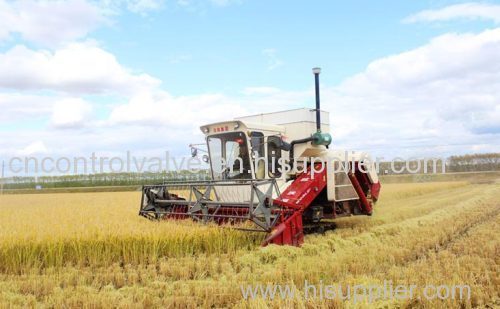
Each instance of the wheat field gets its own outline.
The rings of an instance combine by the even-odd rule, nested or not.
[[[383,186],[382,194],[372,217],[359,216],[337,220],[337,229],[322,235],[307,235],[302,248],[271,246],[259,248],[263,235],[185,222],[151,222],[137,215],[141,192],[79,193],[0,195],[0,307],[36,307],[137,308],[148,307],[177,308],[212,307],[265,308],[269,307],[334,308],[354,307],[407,308],[500,307],[500,232],[500,187],[499,183],[473,184],[465,182],[388,184]],[[468,284],[471,288],[471,299],[427,299],[420,297],[405,300],[353,301],[306,299],[300,295],[292,299],[244,300],[240,286],[247,284],[288,284],[303,292],[305,280],[310,283],[379,284],[387,280],[402,284]]]

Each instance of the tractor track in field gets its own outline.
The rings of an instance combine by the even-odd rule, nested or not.
[[[425,216],[439,210],[456,206],[456,204],[463,201],[477,196],[482,189],[478,187],[473,190],[464,191],[463,188],[455,188],[451,190],[444,189],[437,192],[428,193],[416,196],[412,196],[399,200],[393,200],[382,206],[383,207],[381,215],[385,215],[386,209],[393,208],[392,204],[400,203],[415,204],[415,206],[408,210],[409,214],[403,213],[397,213],[398,209],[392,209],[393,211],[388,214],[390,218],[382,219],[377,219],[377,204],[375,207],[375,212],[373,217],[368,219],[374,221],[373,224],[362,226],[367,222],[356,222],[360,225],[354,224],[353,226],[349,226],[347,222],[342,222],[343,218],[339,219],[337,223],[337,230],[344,239],[348,239],[370,231],[379,227],[387,225],[394,224],[394,221],[402,222],[416,218]],[[436,202],[429,197],[431,197],[437,200],[452,196],[452,198],[445,201],[443,205],[438,208],[436,206]],[[359,229],[356,234],[348,235],[343,234],[355,229],[355,228]],[[422,212],[415,212],[416,208],[422,210]],[[345,219],[360,219],[351,217]],[[420,202],[424,203],[418,205],[416,205]],[[346,224],[346,226],[341,225]]]
[[[402,244],[408,251],[402,259],[386,266],[378,265],[376,270],[377,272],[390,269],[393,266],[397,266],[404,267],[418,261],[426,258],[433,254],[444,250],[463,237],[472,229],[480,226],[495,219],[500,213],[500,203],[495,204],[493,195],[489,195],[489,198],[479,197],[463,201],[463,206],[457,209],[457,211],[452,217],[458,219],[467,213],[475,215],[464,223],[458,224],[450,228],[445,226],[449,231],[444,239],[437,238],[432,241],[419,248],[418,243],[410,243],[407,247],[400,239],[406,239],[413,234],[418,235],[421,222],[418,217],[399,222],[392,224],[396,232],[390,237],[383,239],[378,239],[377,234],[384,236],[388,231],[389,225],[381,226],[377,226],[371,231],[362,233],[353,237],[345,238],[345,240],[353,242],[354,246],[350,245],[346,250],[361,250],[368,253],[378,249],[381,244],[385,244],[387,251],[394,247],[396,253],[398,244]],[[443,214],[443,209],[425,215],[426,218],[422,218],[422,225],[433,229],[440,230],[440,226],[444,224],[450,218]],[[401,230],[399,225],[404,225],[405,221],[412,225]],[[432,213],[440,217],[438,221],[433,221]],[[467,203],[473,201],[475,205],[468,207]],[[481,209],[486,210],[486,212],[480,213]],[[369,237],[371,236],[376,236],[377,238]],[[361,242],[356,242],[361,238]]]
[[[483,193],[484,188],[480,187],[469,188],[465,189],[460,187],[458,188],[454,188],[450,190],[442,190],[435,192],[428,193],[416,196],[412,196],[395,201],[389,201],[384,207],[383,211],[391,210],[390,214],[390,218],[400,222],[410,219],[427,215],[435,211],[456,206],[457,204],[469,199],[474,198]],[[412,210],[424,210],[418,213],[413,213],[406,215],[403,213],[399,213],[397,209],[392,208],[395,203],[400,204],[405,203],[411,205],[413,205]],[[437,207],[436,202],[445,199],[442,204]],[[488,188],[492,190],[494,189]]]
[[[443,282],[442,271],[443,273],[442,264],[446,262],[455,261],[455,266],[464,257],[470,257],[470,252],[466,252],[459,250],[454,250],[453,246],[462,242],[466,243],[479,237],[484,233],[483,229],[490,230],[494,229],[497,222],[500,216],[500,202],[494,210],[484,215],[485,220],[478,220],[474,223],[460,231],[451,239],[440,246],[430,250],[418,258],[414,259],[403,265],[394,265],[387,268],[387,272],[393,274],[392,280],[398,282],[410,277],[415,271],[419,271],[420,276],[428,277],[430,273],[438,277],[437,282]],[[404,301],[397,306],[398,302],[393,303],[394,307],[411,308],[416,308],[423,305],[422,300],[418,297],[405,304]],[[485,308],[497,308],[500,303],[499,299],[494,298],[483,304]],[[465,284],[477,289],[477,283],[473,281],[468,281],[467,276],[461,275],[460,284]],[[485,276],[493,276],[494,282],[495,271],[493,267],[486,265],[485,270],[480,273]],[[386,280],[387,278],[384,272],[381,278],[380,273],[371,277],[375,280]],[[478,303],[472,299],[472,308],[477,307]],[[480,260],[482,261],[487,259],[479,253]],[[467,261],[464,265],[460,265],[459,268],[467,267]],[[435,267],[437,263],[437,269],[429,270],[429,267]],[[446,250],[449,254],[440,255],[440,252],[446,252]],[[464,303],[460,303],[460,308],[465,308]],[[444,273],[451,271],[444,267]],[[490,289],[494,287],[494,283],[490,283]],[[434,266],[429,266],[429,263],[434,263]],[[474,247],[477,251],[480,247]],[[412,280],[420,280],[412,277]],[[473,243],[477,246],[477,241]],[[441,274],[437,276],[436,272]]]
[[[435,254],[448,249],[455,243],[466,237],[470,231],[475,229],[496,219],[500,212],[500,206],[498,203],[493,210],[485,213],[468,223],[458,228],[456,232],[448,235],[448,239],[444,243],[435,244],[434,247],[430,246],[427,251],[417,255],[413,258],[403,263],[397,266],[404,266],[409,265],[423,259],[429,258],[431,254]]]
[[[500,206],[498,203],[496,207],[493,211],[486,213],[482,216],[469,225],[464,226],[464,228],[459,230],[457,233],[452,235],[453,237],[449,239],[444,243],[437,246],[433,249],[415,260],[418,260],[422,258],[428,258],[431,253],[438,253],[442,251],[450,249],[454,244],[469,236],[471,232],[479,228],[484,225],[488,224],[497,219],[500,214]]]
[[[444,207],[425,209],[427,210],[416,215],[411,214],[405,217],[403,213],[397,218],[403,219],[389,222],[384,222],[381,224],[368,226],[364,229],[355,234],[351,235],[341,235],[343,239],[347,240],[355,238],[367,233],[376,233],[378,229],[382,229],[385,227],[398,226],[402,225],[406,222],[411,222],[419,218],[424,218],[434,213],[439,213],[446,209],[450,209],[453,210],[453,208],[460,204],[465,204],[472,200],[477,201],[477,202],[485,198],[477,194],[484,188],[475,188],[477,190],[463,191],[456,195],[450,200],[445,201],[445,205]],[[436,202],[434,201],[426,201],[426,205],[435,206]],[[449,196],[455,192],[443,192],[443,197]],[[491,191],[497,191],[497,188],[490,188]],[[487,200],[490,200],[494,197],[491,197]],[[411,197],[412,199],[417,197]],[[415,207],[419,207],[417,204]]]

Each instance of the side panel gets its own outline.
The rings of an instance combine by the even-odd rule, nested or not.
[[[362,174],[366,180],[367,184],[370,188],[371,194],[374,200],[377,200],[380,189],[380,185],[376,169],[375,164],[369,155],[364,152],[359,152],[336,150],[328,150],[325,160],[331,164],[327,164],[327,176],[328,180],[327,195],[329,201],[333,201],[357,199],[359,198],[356,193],[356,199],[352,194],[355,188],[352,183],[352,181],[350,181],[352,189],[346,189],[343,185],[346,183],[339,183],[339,179],[344,179],[346,175],[345,173],[341,173],[345,175],[339,175],[335,162],[339,164],[350,164],[358,167],[359,162],[364,161],[362,169],[367,172]],[[340,191],[346,191],[341,193]]]

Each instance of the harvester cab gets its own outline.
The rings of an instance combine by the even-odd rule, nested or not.
[[[262,245],[275,244],[301,245],[303,241],[305,232],[325,230],[334,227],[334,219],[344,216],[359,215],[371,215],[374,203],[378,200],[380,185],[374,163],[367,153],[332,149],[328,113],[320,110],[319,91],[319,69],[315,67],[316,109],[305,108],[241,117],[233,120],[205,125],[200,128],[205,136],[208,153],[204,157],[210,165],[212,181],[166,182],[162,184],[142,187],[143,194],[139,214],[150,219],[186,219],[232,226],[242,229],[267,233]],[[198,152],[192,149],[192,156]]]
[[[239,120],[219,123],[204,126],[200,129],[206,134],[206,138],[213,180],[262,179],[278,178],[282,175],[280,162],[284,161],[281,158],[282,152],[289,150],[290,145],[284,141],[284,137],[285,131],[283,127]]]

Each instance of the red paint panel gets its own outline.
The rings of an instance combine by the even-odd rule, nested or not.
[[[372,212],[372,206],[370,202],[368,201],[362,188],[355,175],[351,173],[349,173],[349,177],[353,185],[353,186],[357,193],[360,200],[362,206],[366,214],[371,214]]]
[[[320,165],[316,165],[317,172],[312,175],[310,168],[305,172],[299,175],[294,181],[273,203],[292,211],[287,214],[283,212],[283,222],[274,229],[269,237],[263,243],[264,246],[270,243],[281,245],[290,245],[299,246],[304,243],[304,238],[302,216],[303,211],[309,207],[313,201],[322,191],[326,186],[327,182],[326,173],[326,168],[320,171]]]
[[[275,201],[280,206],[303,210],[307,208],[326,186],[327,182],[326,173],[326,168],[312,175],[311,176],[310,167],[307,171],[299,175],[294,181]],[[317,170],[319,170],[320,163],[317,166]]]
[[[379,195],[381,187],[380,181],[371,185],[371,195],[374,200],[374,201],[378,200]]]

